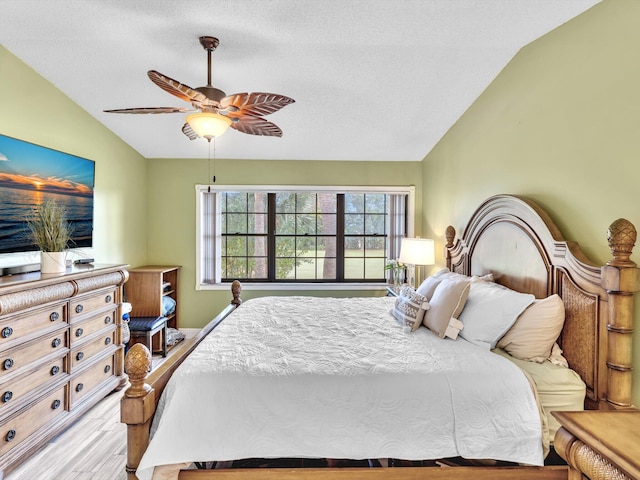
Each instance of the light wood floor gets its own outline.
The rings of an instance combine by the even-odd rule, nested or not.
[[[96,405],[68,429],[48,443],[43,449],[4,478],[7,480],[126,480],[125,466],[126,462],[126,426],[119,421],[119,407],[122,391],[112,393]]]
[[[126,480],[126,426],[120,422],[120,401],[124,390],[108,395],[68,429],[53,439],[40,451],[15,470],[5,477],[5,480]],[[157,367],[164,360],[161,356],[153,355],[153,368]],[[198,330],[184,329],[188,338]]]

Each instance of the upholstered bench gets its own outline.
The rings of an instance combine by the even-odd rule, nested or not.
[[[143,343],[149,350],[152,354],[154,351],[154,345],[153,338],[156,334],[160,335],[160,339],[155,344],[156,350],[162,352],[163,358],[167,353],[167,318],[163,316],[150,316],[148,317],[130,317],[129,326],[131,334],[129,344],[130,347],[137,343]]]

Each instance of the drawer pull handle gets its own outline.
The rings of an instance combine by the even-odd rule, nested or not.
[[[61,403],[60,400],[56,399],[57,400],[54,400],[51,406],[52,409],[54,410],[60,407]]]
[[[78,383],[80,384],[77,384],[76,388],[76,392],[81,392],[83,388],[83,384],[82,383]]]
[[[111,343],[111,339],[112,338],[109,337],[105,338],[105,342],[104,340],[105,345],[109,345]]]
[[[111,295],[107,295],[105,298],[105,303],[111,303],[112,301],[112,297]]]
[[[104,320],[105,325],[106,324],[110,324],[111,322],[112,321],[110,316],[106,316]]]
[[[78,304],[75,308],[75,312],[77,313],[81,313],[83,311],[83,307],[84,308],[82,304]]]
[[[57,375],[59,372],[60,371],[60,367],[56,365],[51,368],[51,375]]]
[[[51,322],[57,321],[59,317],[59,313],[57,312],[52,312],[49,317]]]
[[[13,367],[14,363],[13,359],[12,358],[8,358],[7,360],[6,358],[3,364],[5,370],[8,370]]]
[[[16,435],[16,431],[12,429],[8,431],[5,437],[6,441],[8,442],[13,441]]]
[[[79,337],[83,335],[83,330],[82,328],[78,328],[75,333],[76,337]]]
[[[111,369],[111,366],[110,365],[106,365],[104,368],[104,372],[107,373],[109,373]]]
[[[84,353],[82,352],[78,352],[76,356],[76,359],[79,361],[83,359],[84,357]]]
[[[61,343],[61,339],[59,338],[55,338],[52,342],[52,346],[53,348],[57,348]]]
[[[4,392],[1,398],[2,402],[5,403],[9,402],[12,398],[13,394],[12,391],[7,391],[5,392]]]
[[[4,338],[6,338],[10,337],[13,333],[13,331],[12,327],[4,327],[1,332],[1,336]]]

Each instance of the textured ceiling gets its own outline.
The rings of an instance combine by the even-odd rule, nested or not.
[[[206,158],[208,148],[205,139],[190,141],[181,131],[185,114],[143,115],[103,114],[104,109],[159,106],[190,106],[160,89],[147,78],[146,72],[152,68],[193,88],[207,84],[206,53],[197,41],[201,34],[219,37],[220,45],[213,55],[213,84],[228,94],[255,91],[289,95],[297,102],[267,117],[285,132],[282,138],[252,136],[231,129],[216,141],[216,157],[240,159],[421,160],[522,47],[594,5],[598,0],[144,0],[0,0],[0,42],[146,158]]]

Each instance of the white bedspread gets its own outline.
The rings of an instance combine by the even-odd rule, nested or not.
[[[390,313],[394,298],[325,298],[299,297],[265,297],[247,301],[218,326],[177,370],[166,387],[154,423],[154,435],[136,473],[141,480],[150,480],[155,465],[197,461],[226,460],[254,457],[396,458],[414,460],[460,456],[471,459],[488,458],[542,466],[541,424],[534,396],[523,373],[508,360],[462,340],[441,339],[423,327],[412,333],[396,323]]]

